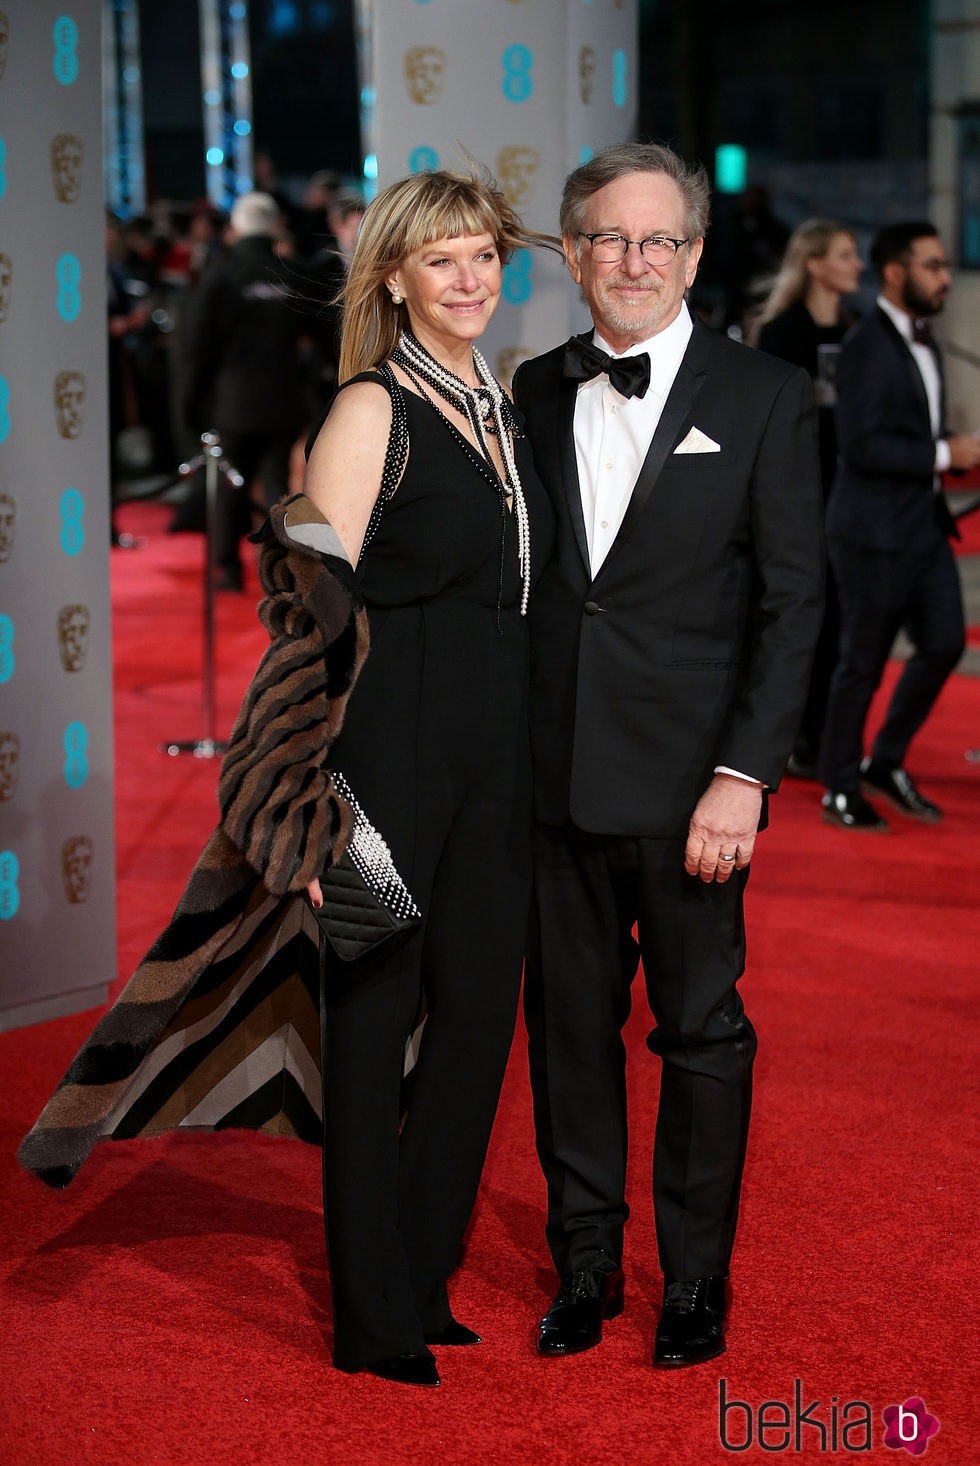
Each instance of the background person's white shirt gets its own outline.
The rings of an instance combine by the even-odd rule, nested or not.
[[[936,475],[945,472],[950,466],[951,456],[948,443],[938,436],[942,429],[941,412],[942,387],[936,356],[928,345],[913,340],[913,320],[907,312],[896,307],[883,296],[878,295],[877,304],[893,323],[908,345],[922,378],[928,402],[932,435],[935,440],[935,459],[934,468]]]

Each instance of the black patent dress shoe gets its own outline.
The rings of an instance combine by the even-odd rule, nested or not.
[[[563,1278],[556,1298],[541,1322],[537,1348],[538,1353],[545,1356],[571,1355],[588,1349],[601,1342],[603,1321],[616,1317],[623,1312],[623,1269],[610,1272],[589,1267],[572,1272]]]
[[[727,1279],[723,1276],[710,1276],[665,1284],[663,1307],[655,1338],[654,1365],[659,1368],[679,1368],[699,1364],[724,1353],[726,1346],[724,1339]]]
[[[482,1340],[480,1335],[454,1319],[450,1319],[449,1323],[442,1330],[424,1333],[424,1338],[427,1345],[442,1346],[467,1346],[479,1344]]]
[[[367,1372],[386,1380],[398,1383],[432,1387],[439,1386],[441,1382],[433,1356],[427,1352],[423,1354],[407,1353],[371,1362],[364,1367]]]
[[[847,793],[828,791],[823,796],[821,802],[824,820],[845,829],[864,832],[884,832],[888,830],[888,824],[866,800],[858,793]]]
[[[942,820],[942,812],[940,808],[921,794],[904,768],[889,768],[877,762],[872,756],[864,759],[861,766],[862,785],[869,791],[882,794],[898,811],[912,818],[933,823]]]

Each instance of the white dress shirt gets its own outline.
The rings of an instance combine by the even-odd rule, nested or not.
[[[948,442],[938,436],[942,428],[941,415],[941,380],[935,355],[927,344],[913,341],[913,318],[906,312],[895,306],[880,294],[877,298],[877,304],[893,323],[908,345],[920,373],[928,401],[932,434],[935,441],[935,474],[940,474],[949,469],[951,458]]]
[[[617,535],[669,393],[693,332],[693,320],[684,304],[676,318],[653,337],[629,348],[627,352],[617,354],[597,332],[594,343],[614,359],[648,352],[651,363],[651,385],[643,397],[624,398],[604,373],[578,386],[574,418],[574,437],[580,488],[592,574],[596,575]]]

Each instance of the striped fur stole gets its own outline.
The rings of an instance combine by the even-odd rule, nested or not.
[[[171,921],[83,1046],[18,1151],[19,1162],[54,1187],[68,1184],[97,1141],[189,1128],[209,1130],[238,1126],[320,1141],[319,930],[300,893],[342,846],[349,828],[349,810],[334,792],[325,765],[368,645],[367,617],[347,560],[293,540],[289,528],[327,522],[301,494],[276,506],[261,534],[260,575],[265,595],[258,612],[271,640],[242,702],[219,778],[220,821],[196,864]]]

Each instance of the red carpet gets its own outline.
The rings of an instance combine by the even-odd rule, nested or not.
[[[659,1278],[647,1190],[657,1065],[642,1046],[646,1023],[640,1000],[630,1024],[633,1147],[626,1311],[597,1350],[566,1361],[538,1361],[530,1343],[553,1286],[542,1234],[543,1190],[533,1152],[523,1036],[516,1042],[468,1251],[453,1292],[457,1315],[485,1335],[482,1347],[441,1352],[442,1390],[427,1392],[339,1374],[329,1366],[329,1299],[319,1212],[319,1153],[300,1143],[239,1134],[102,1145],[67,1192],[51,1193],[16,1169],[12,1153],[95,1017],[87,1014],[0,1036],[5,1101],[0,1142],[0,1451],[15,1466],[227,1466],[331,1466],[335,1463],[652,1463],[685,1466],[724,1460],[843,1456],[867,1443],[860,1401],[871,1407],[871,1458],[902,1462],[906,1453],[885,1449],[883,1410],[919,1395],[940,1426],[924,1453],[935,1466],[980,1461],[976,1430],[976,1108],[977,832],[980,827],[980,767],[965,762],[964,749],[980,744],[980,681],[955,676],[915,749],[912,770],[948,813],[938,829],[898,821],[889,837],[847,836],[820,823],[816,785],[788,784],[775,802],[773,828],[761,839],[749,895],[750,959],[743,993],[760,1033],[755,1113],[733,1282],[735,1295],[729,1351],[719,1361],[676,1376],[649,1368]],[[215,764],[158,753],[159,742],[200,734],[198,538],[162,534],[167,512],[150,505],[123,509],[120,526],[150,536],[144,552],[112,554],[116,647],[120,975],[128,972],[167,917],[214,815]],[[262,645],[252,594],[219,602],[219,731],[225,731]],[[719,1379],[752,1410],[753,1445],[735,1453],[719,1439]],[[737,1406],[725,1416],[729,1447],[746,1441],[747,1411]],[[768,1400],[765,1435],[759,1448],[759,1405]],[[794,1420],[794,1381],[800,1387],[803,1422]]]

